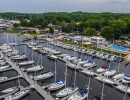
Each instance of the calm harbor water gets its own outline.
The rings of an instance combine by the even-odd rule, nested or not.
[[[24,45],[16,47],[21,53],[25,53],[29,58],[31,60],[33,59],[35,62],[40,64],[44,66],[44,71],[49,71],[50,69],[53,73],[54,71],[54,61],[49,59],[44,55],[42,55],[35,51],[33,51],[29,48]],[[106,85],[105,83],[104,96],[104,100],[123,100],[124,95],[125,94],[121,92],[116,90],[115,87],[116,86]],[[98,81],[94,79],[96,78],[91,77],[91,83],[90,87],[91,87],[89,95],[89,98],[93,98],[94,96],[99,95],[99,97],[102,90],[103,83],[102,83]],[[0,37],[0,44],[2,44],[6,42],[12,42],[16,41],[20,43],[21,42],[22,42],[24,38],[20,36],[16,36],[15,34],[8,34],[8,41],[7,38],[7,34],[2,34],[1,32]],[[97,67],[96,67],[91,70],[95,71],[98,68],[103,65],[105,65],[109,66],[110,62],[96,58],[96,57],[87,56],[82,54],[80,54],[76,52],[75,55],[83,58],[83,59],[87,58],[86,59],[94,60],[97,64]],[[77,71],[76,81],[76,85],[80,88],[84,88],[87,84],[88,85],[89,76],[87,76]],[[65,63],[59,60],[57,60],[57,79],[64,79],[65,65],[66,67]],[[43,99],[35,90],[31,90],[29,94],[20,100],[43,100]],[[9,87],[15,86],[18,83],[17,80],[13,80],[5,83],[0,84],[0,91]],[[74,82],[74,70],[69,68],[68,67],[67,84],[68,86]],[[124,71],[127,75],[128,74],[130,73],[130,66],[125,67],[125,63],[123,61],[120,65],[120,72]],[[60,50],[63,52],[70,53],[68,54],[74,55],[74,52],[70,50],[66,50],[62,48],[55,46],[47,44],[48,47],[53,48],[59,50]],[[2,75],[9,77],[13,77],[17,75],[17,72],[15,71],[10,71],[6,72],[0,73],[0,76],[4,76]],[[39,85],[43,86],[51,83],[54,82],[54,78],[50,78],[50,79],[39,81],[38,82]],[[111,69],[115,69],[118,65],[119,64],[115,62],[111,62]],[[20,79],[22,85],[24,86],[28,86],[28,84],[24,79]],[[55,94],[59,91],[54,91],[50,93],[55,97]],[[126,100],[130,100],[130,96],[128,94]],[[44,45],[45,45],[45,43],[41,44]],[[0,93],[1,96],[3,94],[1,93]],[[33,74],[35,73],[30,73]],[[33,39],[32,41],[34,41]]]

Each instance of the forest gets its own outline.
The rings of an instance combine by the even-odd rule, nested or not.
[[[21,21],[20,25],[16,24],[13,26],[16,27],[20,26],[27,27],[35,27],[41,29],[42,29],[46,28],[49,23],[53,23],[51,24],[56,25],[62,26],[62,31],[68,33],[73,32],[77,32],[81,35],[88,36],[93,36],[100,35],[104,37],[109,40],[113,39],[119,39],[121,35],[122,36],[124,35],[130,37],[130,14],[126,13],[112,13],[108,12],[100,13],[92,13],[77,11],[79,12],[73,12],[69,13],[65,12],[58,12],[42,13],[38,14],[24,13],[0,13],[0,18],[8,19],[12,20],[17,19]]]

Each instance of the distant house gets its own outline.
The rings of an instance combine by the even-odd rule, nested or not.
[[[36,33],[40,33],[40,30],[37,28],[29,27],[25,29],[28,30],[30,32]]]
[[[38,30],[40,31],[40,34],[44,34],[49,33],[49,28],[44,28],[46,29],[42,29]]]

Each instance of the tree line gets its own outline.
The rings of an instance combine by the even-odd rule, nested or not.
[[[113,39],[118,39],[123,35],[129,35],[130,33],[130,14],[126,13],[111,13],[107,12],[101,13],[90,13],[84,12],[78,11],[80,12],[74,12],[70,13],[64,12],[54,13],[56,12],[48,13],[35,14],[21,13],[0,13],[0,17],[6,19],[17,19],[21,21],[20,25],[16,24],[15,27],[19,26],[30,27],[35,27],[41,29],[45,28],[50,23],[54,24],[52,25],[57,25],[62,26],[62,31],[68,33],[72,32],[76,32],[80,34],[80,35],[91,36],[100,35],[104,37],[109,40]]]

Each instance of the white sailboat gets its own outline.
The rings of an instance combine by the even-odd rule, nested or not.
[[[126,88],[128,87],[124,85],[120,85],[116,86],[116,90],[117,88],[120,92],[121,91],[125,93],[126,92],[128,94],[130,94],[130,87]]]
[[[23,71],[31,72],[43,70],[44,69],[43,66],[37,65],[38,66],[34,66],[30,68],[25,69],[21,68]]]
[[[106,72],[105,70],[104,76],[110,77],[111,76],[115,75],[116,71],[117,70],[107,70]]]
[[[21,62],[20,61],[19,66],[23,66],[30,65],[36,63],[32,60],[28,61]]]
[[[108,67],[106,66],[101,66],[100,68],[95,71],[98,73],[105,73],[103,72],[107,71]]]
[[[123,73],[118,73],[120,74],[116,74],[116,75],[111,78],[116,81],[117,80],[121,79],[126,75]]]
[[[87,99],[88,95],[88,91],[85,89],[80,89],[80,90],[71,96],[70,97],[68,100],[85,100],[86,97]]]
[[[10,95],[5,97],[4,100],[16,100],[20,99],[24,96],[29,93],[30,89],[26,89],[24,90],[19,90],[16,92]]]
[[[82,66],[86,68],[87,67],[92,67],[96,66],[96,63],[93,61],[88,61],[87,63]]]
[[[49,72],[42,73],[39,75],[33,76],[34,80],[36,81],[44,79],[47,79],[53,76],[53,74],[50,70]]]
[[[55,82],[51,84],[52,85],[48,88],[51,92],[53,90],[57,90],[65,86],[66,83],[65,80],[61,79],[62,80],[58,80],[56,79],[57,75],[57,71],[56,68],[57,70],[56,65],[56,59],[55,62]]]
[[[0,66],[0,71],[6,69],[10,67],[9,65],[4,65],[6,66]]]
[[[66,84],[65,84],[65,89],[64,89],[60,91],[56,95],[56,97],[59,97],[60,98],[60,97],[65,97],[65,96],[71,95],[71,94],[75,93],[76,91],[78,91],[78,87],[75,85],[75,81],[76,81],[76,69],[75,69],[74,84],[71,85],[72,86],[66,87]],[[67,71],[66,71],[67,72]],[[66,74],[67,74],[67,73]]]
[[[93,71],[85,69],[84,69],[80,71],[86,75],[94,76],[95,75]]]

